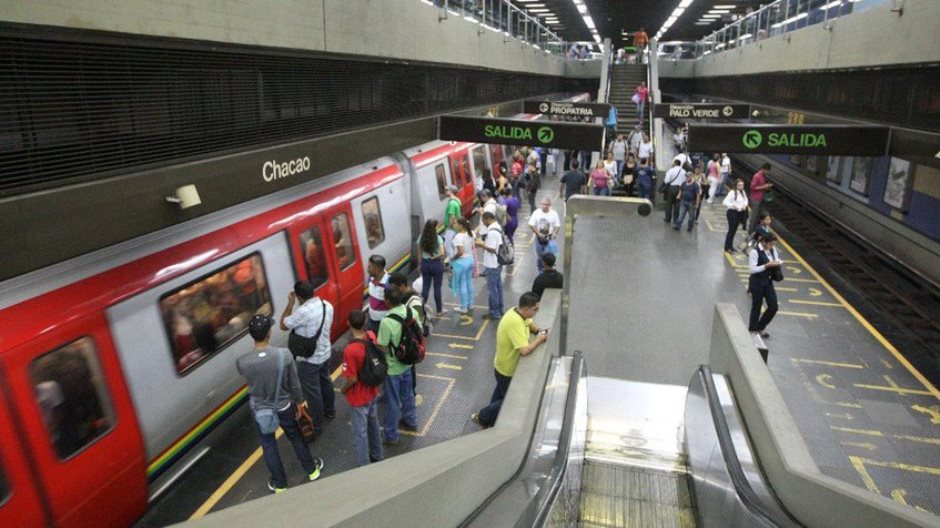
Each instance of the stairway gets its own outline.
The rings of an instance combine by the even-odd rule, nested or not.
[[[638,64],[612,64],[610,68],[611,82],[609,91],[608,102],[617,108],[618,116],[618,132],[628,133],[637,122],[636,106],[631,99],[634,93],[634,89],[642,82],[647,80],[646,65]]]

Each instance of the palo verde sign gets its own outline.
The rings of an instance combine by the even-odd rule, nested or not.
[[[689,123],[688,145],[689,151],[775,154],[841,155],[858,156],[882,156],[886,154],[889,131],[888,127],[870,126],[823,125],[782,125],[758,124],[754,125],[720,124],[699,124]]]
[[[595,124],[566,123],[489,118],[478,118],[454,116],[441,116],[439,120],[439,140],[459,141],[494,144],[522,145],[552,148],[599,150],[604,132],[604,126]]]
[[[581,103],[550,101],[528,100],[523,102],[523,112],[529,114],[543,114],[553,116],[587,118],[594,118],[599,117],[606,118],[610,110],[610,105],[601,103]]]
[[[655,104],[652,115],[656,118],[697,119],[745,119],[749,117],[750,111],[750,105],[744,104],[694,104],[672,103]]]

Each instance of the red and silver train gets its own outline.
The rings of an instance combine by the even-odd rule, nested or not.
[[[308,279],[316,285],[318,295],[336,306],[332,338],[344,333],[347,312],[362,306],[366,262],[371,253],[385,256],[392,271],[409,264],[416,231],[426,218],[443,218],[447,185],[457,186],[465,215],[470,213],[475,193],[475,175],[504,160],[503,146],[433,142],[64,262],[0,284],[0,438],[0,526],[127,526],[142,515],[153,498],[205,452],[206,435],[247,399],[247,392],[234,361],[252,347],[245,324],[254,312],[280,313],[295,280]],[[275,334],[275,344],[286,344],[286,334]]]

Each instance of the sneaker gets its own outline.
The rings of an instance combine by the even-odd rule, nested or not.
[[[453,311],[459,314],[467,314],[468,312],[468,310],[464,308],[460,307],[456,307],[458,308],[454,308]]]
[[[322,458],[318,457],[314,457],[315,467],[314,471],[308,475],[308,481],[314,481],[319,479],[321,475],[321,470],[323,469],[324,465]]]
[[[437,312],[436,317],[439,318],[444,316],[448,314],[449,310],[448,309],[444,309]]]
[[[274,485],[273,481],[269,479],[267,486],[269,490],[276,494],[284,492],[288,488],[284,487],[278,487]]]
[[[472,422],[473,422],[477,425],[483,428],[487,427],[481,422],[480,417],[478,413],[475,413],[470,416]]]
[[[487,313],[482,316],[482,319],[487,320],[499,320],[500,316]]]

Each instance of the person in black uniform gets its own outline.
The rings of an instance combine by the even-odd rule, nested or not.
[[[535,279],[531,290],[534,293],[540,298],[546,288],[563,288],[563,283],[564,279],[562,274],[555,269],[556,257],[553,253],[547,252],[542,254],[541,258],[544,269]]]
[[[757,245],[752,248],[749,254],[748,265],[750,273],[748,291],[752,298],[752,302],[749,323],[749,330],[756,333],[765,338],[770,336],[765,330],[778,310],[778,304],[773,282],[782,280],[781,261],[774,246],[777,238],[774,234],[768,233],[760,239]],[[767,303],[767,309],[761,312],[765,299]]]

